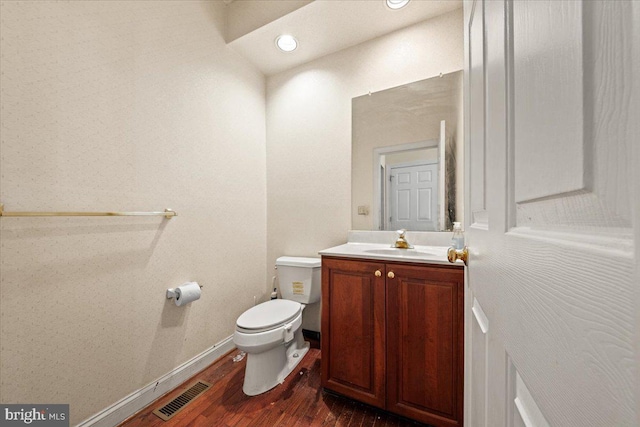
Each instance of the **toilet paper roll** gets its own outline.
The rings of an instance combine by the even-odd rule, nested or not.
[[[189,303],[194,301],[200,299],[201,295],[201,288],[197,282],[188,282],[176,288],[175,289],[175,304],[178,306],[182,306]]]

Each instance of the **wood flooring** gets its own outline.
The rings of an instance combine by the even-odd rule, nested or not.
[[[341,426],[345,427],[368,426],[383,427],[422,426],[423,424],[399,418],[393,415],[360,403],[322,391],[320,384],[320,371],[321,359],[320,350],[312,348],[298,366],[287,378],[284,383],[267,392],[257,396],[249,397],[243,394],[242,388],[246,358],[240,362],[233,362],[232,358],[238,354],[238,350],[234,350],[188,381],[152,404],[120,425],[120,427],[153,427],[256,426],[301,426]],[[163,421],[150,411],[170,401],[180,394],[196,379],[210,382],[213,386],[169,421]]]

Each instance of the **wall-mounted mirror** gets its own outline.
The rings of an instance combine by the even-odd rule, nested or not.
[[[462,70],[354,98],[352,104],[352,230],[394,230],[402,228],[415,231],[442,231],[451,230],[454,221],[464,222],[463,194],[463,127]]]

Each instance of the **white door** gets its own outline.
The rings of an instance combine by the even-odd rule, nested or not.
[[[416,165],[392,165],[388,167],[389,173],[389,225],[388,229],[404,229],[416,231],[438,231],[438,163],[429,163]]]
[[[640,2],[552,0],[520,1],[474,1],[464,1],[465,59],[465,123],[467,170],[466,236],[470,252],[466,291],[465,336],[465,425],[487,427],[518,426],[601,427],[638,426],[637,375],[638,253],[640,208],[638,106]]]

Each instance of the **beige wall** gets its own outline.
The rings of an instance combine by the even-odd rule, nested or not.
[[[170,221],[154,218],[3,218],[0,222],[0,361],[0,402],[71,403],[72,425],[121,399],[231,334],[237,317],[257,299],[266,299],[275,260],[280,255],[317,256],[318,250],[344,242],[350,225],[351,98],[462,68],[462,16],[459,10],[323,58],[268,79],[266,118],[264,76],[224,45],[223,2],[1,2],[1,33],[0,200],[7,210],[160,210],[170,206],[180,214]],[[195,279],[205,286],[201,300],[180,309],[164,298],[165,289]],[[305,328],[319,330],[318,306],[305,310]],[[229,241],[244,251],[228,251]]]
[[[458,116],[456,120],[456,127],[454,137],[456,144],[456,149],[455,151],[456,159],[456,222],[461,222],[464,228],[465,221],[464,212],[465,189],[464,188],[464,173],[465,169],[464,162],[464,102],[463,95],[464,91],[463,74],[459,76],[460,82],[458,86],[459,89],[457,94],[458,104],[462,107],[457,110]]]
[[[71,403],[71,421],[73,425],[148,383],[233,333],[236,317],[265,293],[266,246],[265,77],[223,44],[223,3],[206,1],[54,2],[1,2],[1,38],[1,201],[7,210],[162,210],[168,206],[179,212],[178,218],[5,218],[1,219],[0,290],[1,339],[0,402]],[[187,307],[177,307],[165,299],[165,289],[193,279],[204,285],[203,298]]]
[[[441,16],[322,58],[288,71],[267,78],[267,179],[269,195],[267,209],[267,277],[272,276],[275,259],[282,255],[316,256],[319,250],[345,242],[351,225],[351,98],[445,73],[461,70],[463,66],[463,31],[462,8]],[[319,330],[318,305],[306,308],[304,328]]]
[[[406,151],[395,152],[384,155],[383,159],[380,163],[384,165],[392,165],[419,161],[438,160],[438,150],[437,146],[432,148],[429,148]]]

